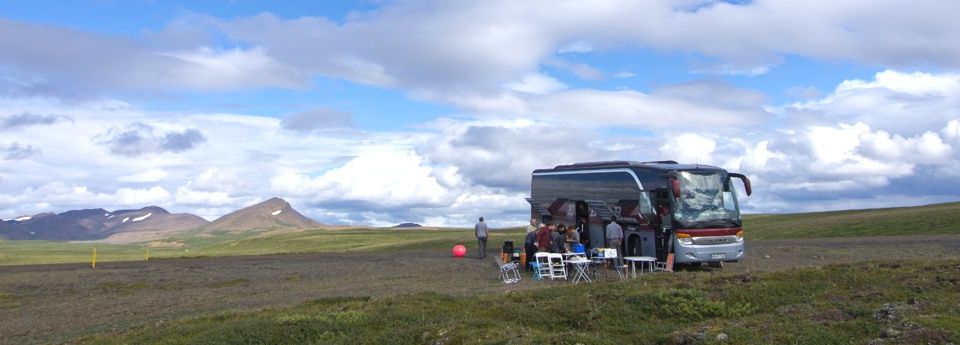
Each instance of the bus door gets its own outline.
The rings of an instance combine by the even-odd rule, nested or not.
[[[575,228],[580,229],[580,237],[581,243],[585,244],[588,247],[592,248],[590,225],[590,212],[587,203],[579,199],[576,203]]]
[[[661,190],[656,193],[657,196],[655,204],[656,217],[659,224],[659,231],[657,233],[657,257],[661,260],[665,260],[668,254],[672,252],[673,241],[672,208],[672,200],[671,193],[666,190]]]

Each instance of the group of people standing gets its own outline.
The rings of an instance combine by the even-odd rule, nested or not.
[[[540,223],[534,217],[528,225],[524,242],[527,263],[533,262],[534,253],[539,252],[564,253],[572,251],[574,244],[580,244],[582,240],[582,235],[586,226],[584,221],[577,222],[576,226],[568,227],[564,224],[550,223]],[[616,264],[622,265],[619,249],[623,239],[623,228],[616,222],[610,222],[605,229],[605,237],[610,248],[614,248],[618,252]],[[488,233],[488,228],[483,217],[479,217],[479,221],[475,226],[475,234],[478,240],[479,258],[484,260]]]
[[[531,219],[531,223],[527,228],[527,237],[524,243],[536,251],[558,253],[571,251],[573,244],[581,243],[582,226],[569,228],[564,224],[546,223],[540,223],[538,227],[536,219]]]
[[[539,223],[535,217],[527,227],[527,232],[524,243],[526,255],[526,262],[532,262],[535,252],[542,252],[560,253],[571,252],[574,244],[581,244],[583,238],[583,245],[586,241],[582,235],[586,225],[584,221],[578,222],[576,226],[568,227],[564,224],[548,223]],[[606,236],[608,244],[611,248],[615,248],[619,251],[623,236],[622,228],[616,222],[612,222],[607,227]]]

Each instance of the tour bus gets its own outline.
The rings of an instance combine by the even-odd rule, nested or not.
[[[743,229],[736,191],[732,179],[741,179],[748,197],[752,191],[750,180],[742,174],[730,173],[719,167],[696,164],[680,164],[674,161],[639,162],[627,161],[605,161],[556,166],[551,169],[533,170],[530,202],[532,218],[582,228],[581,240],[591,248],[607,248],[604,233],[606,225],[615,220],[624,228],[624,238],[618,251],[626,256],[649,256],[663,262],[672,252],[676,263],[719,265],[723,262],[741,261],[744,257]]]

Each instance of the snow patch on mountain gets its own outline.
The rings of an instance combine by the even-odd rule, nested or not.
[[[143,216],[139,217],[137,217],[132,219],[132,222],[138,222],[146,219],[152,215],[152,213],[149,213]]]

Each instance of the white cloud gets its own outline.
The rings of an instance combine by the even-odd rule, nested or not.
[[[562,54],[569,53],[588,53],[593,51],[593,45],[585,41],[579,40],[563,45],[557,49],[557,52]]]
[[[911,73],[887,70],[875,73],[874,80],[846,80],[839,84],[833,93],[822,98],[789,105],[780,110],[792,126],[820,125],[833,125],[840,122],[869,124],[873,128],[883,130],[890,133],[899,133],[907,135],[917,135],[955,119],[960,109],[960,74],[950,73],[935,74],[915,72]]]
[[[507,89],[523,93],[541,95],[553,93],[567,88],[564,84],[548,76],[537,73],[524,75],[519,81],[506,83],[502,86]]]
[[[960,4],[937,1],[889,2],[852,1],[830,7],[810,2],[757,1],[740,4],[713,2],[678,3],[671,1],[607,0],[587,2],[524,1],[388,2],[371,11],[354,13],[339,23],[323,17],[282,18],[270,13],[224,19],[190,13],[181,14],[163,31],[125,38],[66,28],[7,20],[0,21],[0,44],[7,48],[0,56],[0,62],[13,71],[6,86],[15,94],[59,93],[64,95],[131,88],[151,90],[177,88],[217,90],[267,86],[293,88],[308,87],[310,78],[318,76],[342,78],[359,83],[396,88],[411,94],[489,95],[505,84],[541,84],[532,90],[543,90],[545,79],[523,82],[524,77],[537,74],[556,55],[583,54],[631,49],[703,56],[714,67],[693,69],[728,74],[755,75],[766,73],[786,55],[908,69],[932,66],[947,68],[960,68],[960,49],[953,42],[960,30],[960,25],[949,15],[960,10]],[[597,72],[578,67],[580,77]]]
[[[934,164],[949,159],[952,149],[949,145],[943,142],[938,134],[931,132],[927,132],[917,137],[908,138],[898,135],[892,135],[884,131],[878,131],[874,133],[866,133],[861,136],[861,152],[868,156],[889,160],[893,160],[906,162]]]
[[[766,74],[772,69],[773,64],[769,63],[752,64],[730,63],[698,63],[693,67],[692,72],[696,73],[715,74],[738,76],[744,76],[753,77]]]
[[[153,188],[147,189],[122,188],[118,189],[115,195],[119,204],[132,206],[149,205],[161,205],[166,203],[171,200],[172,195],[165,189],[159,186],[154,186]]]
[[[423,159],[414,152],[378,150],[362,153],[341,166],[330,170],[315,178],[292,172],[281,173],[270,180],[271,188],[278,193],[293,195],[315,201],[334,204],[355,202],[386,207],[438,206],[448,203],[451,199],[450,190],[441,185],[434,173],[434,169],[424,164]]]
[[[676,136],[672,136],[667,139],[666,143],[660,146],[659,150],[662,156],[679,162],[692,163],[702,163],[706,164],[712,162],[712,155],[716,147],[716,142],[712,139],[693,133],[685,133]]]
[[[148,39],[171,40],[149,45],[136,36],[125,38],[65,28],[0,19],[1,93],[17,98],[0,104],[10,114],[45,114],[11,120],[0,146],[16,164],[0,164],[0,209],[48,211],[79,207],[162,204],[212,217],[274,194],[290,198],[308,214],[335,220],[386,224],[396,220],[426,220],[437,225],[469,225],[479,213],[501,219],[526,218],[522,198],[532,169],[573,162],[608,159],[675,159],[686,162],[708,162],[739,169],[755,178],[757,195],[746,203],[754,210],[801,210],[827,198],[843,201],[823,205],[882,204],[874,195],[903,196],[896,188],[930,176],[956,178],[960,125],[960,74],[882,70],[871,79],[842,81],[828,96],[805,93],[804,102],[784,106],[772,105],[766,94],[718,82],[695,82],[655,86],[652,91],[578,89],[546,74],[569,73],[586,80],[603,79],[603,70],[574,60],[582,55],[632,50],[705,57],[711,73],[750,75],[769,73],[786,55],[910,70],[929,67],[948,70],[960,68],[960,46],[954,44],[960,25],[952,16],[958,4],[928,1],[906,3],[857,1],[826,5],[813,2],[645,2],[609,0],[592,2],[502,1],[464,2],[387,2],[377,10],[349,15],[341,23],[318,17],[283,18],[270,14],[223,19],[187,14],[167,31],[148,35]],[[312,135],[289,132],[280,119],[253,115],[200,113],[164,114],[146,112],[122,101],[55,103],[34,96],[88,99],[114,93],[231,90],[263,87],[304,88],[317,76],[400,90],[414,99],[452,105],[468,120],[438,120],[413,131]],[[128,140],[93,140],[114,128]],[[953,191],[947,187],[926,197],[903,201],[938,200]],[[147,125],[155,131],[125,131],[131,123]],[[636,136],[610,133],[639,129],[645,132]],[[636,77],[632,72],[618,72],[614,78]],[[341,125],[350,122],[342,115],[333,119]]]
[[[307,78],[299,72],[294,69],[279,63],[262,48],[241,49],[237,48],[221,51],[215,50],[209,47],[202,46],[190,51],[180,52],[158,53],[158,55],[175,58],[184,62],[177,67],[167,79],[157,80],[172,87],[208,90],[224,90],[240,88],[246,86],[275,86],[293,88],[302,88],[307,86]]]
[[[960,145],[960,121],[956,120],[950,120],[945,128],[940,132],[947,140],[952,141]]]
[[[118,181],[125,182],[141,183],[152,182],[156,182],[161,180],[168,176],[168,173],[162,170],[156,169],[152,169],[142,172],[136,173],[131,175],[123,176],[118,177]]]
[[[178,204],[185,205],[210,207],[227,206],[233,206],[237,205],[239,200],[230,196],[227,192],[217,191],[210,192],[194,190],[186,186],[182,186],[176,189],[175,202]]]

